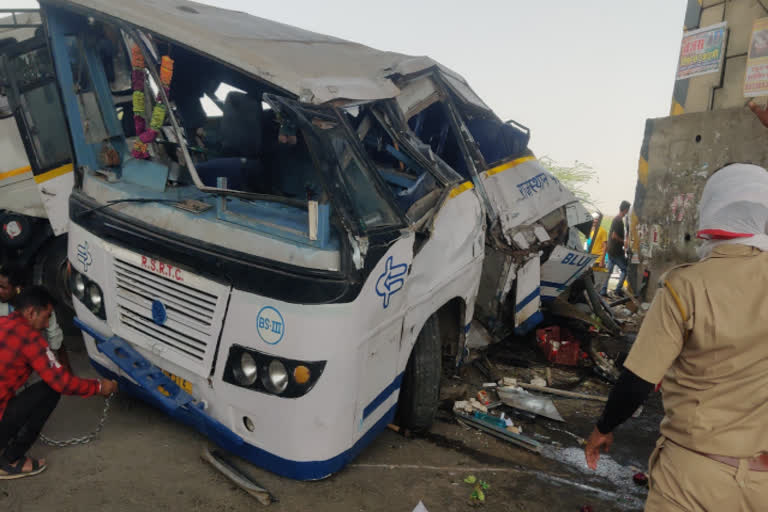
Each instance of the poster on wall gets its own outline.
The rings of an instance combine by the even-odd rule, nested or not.
[[[749,48],[745,74],[744,87],[744,97],[750,97],[764,96],[768,95],[768,18],[761,18],[754,22]]]
[[[681,47],[676,79],[685,79],[705,74],[719,72],[722,68],[727,26],[726,21],[718,24],[684,33]]]

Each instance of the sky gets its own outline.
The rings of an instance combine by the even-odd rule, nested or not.
[[[648,0],[638,1],[596,0],[481,0],[389,0],[381,3],[368,0],[288,0],[260,2],[249,0],[206,0],[202,3],[241,11],[318,32],[356,41],[376,48],[416,55],[427,55],[463,75],[473,88],[503,120],[513,119],[531,129],[531,147],[538,157],[547,156],[565,166],[579,160],[596,170],[599,179],[586,187],[605,214],[615,214],[622,198],[633,202],[640,148],[646,119],[668,116],[686,6],[686,0]],[[14,7],[36,6],[30,0],[9,0]]]

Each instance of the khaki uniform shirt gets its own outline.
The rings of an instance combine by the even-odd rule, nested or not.
[[[624,366],[644,380],[654,383],[661,381],[665,415],[660,427],[662,435],[682,446],[698,452],[744,458],[768,451],[768,254],[746,245],[718,245],[707,260],[671,271],[666,279],[670,286],[659,289]]]

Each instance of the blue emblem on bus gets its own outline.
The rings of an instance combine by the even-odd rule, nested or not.
[[[404,284],[404,277],[408,269],[408,265],[404,263],[395,265],[393,263],[393,257],[391,256],[386,260],[384,272],[378,278],[375,288],[377,295],[383,298],[383,308],[387,309],[390,303],[390,297],[400,290]]]
[[[93,258],[91,253],[89,249],[88,243],[89,242],[85,241],[77,245],[77,259],[81,264],[83,268],[83,272],[87,273],[89,267],[93,262]]]
[[[165,307],[163,303],[158,300],[154,300],[152,303],[152,318],[155,324],[160,326],[164,325],[167,319],[167,312]]]
[[[285,332],[285,323],[281,314],[277,309],[271,306],[264,306],[259,312],[257,316],[257,331],[262,340],[269,345],[275,345],[281,341]]]

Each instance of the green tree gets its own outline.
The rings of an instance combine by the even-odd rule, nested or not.
[[[575,160],[572,166],[562,165],[548,157],[544,156],[539,158],[539,162],[543,165],[566,187],[578,198],[587,205],[594,207],[595,203],[591,195],[585,188],[588,184],[599,181],[596,171],[589,165]]]

